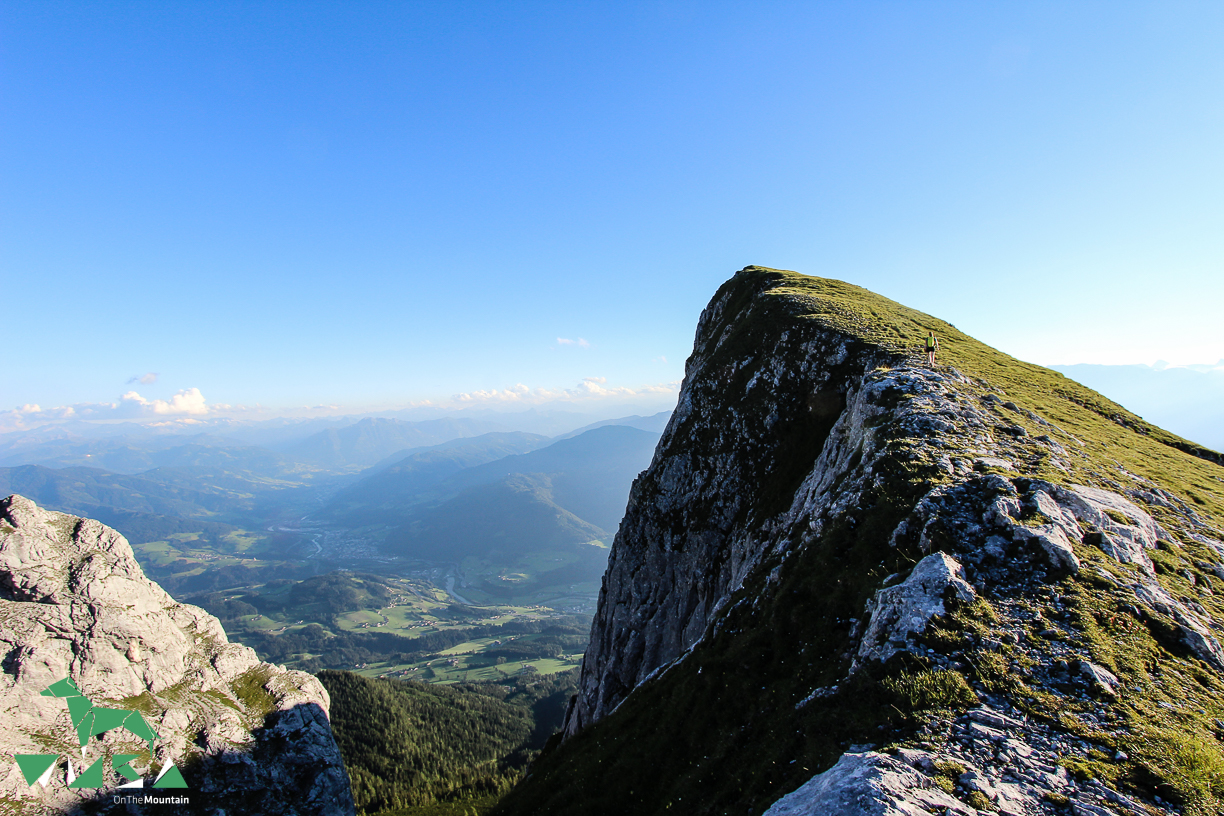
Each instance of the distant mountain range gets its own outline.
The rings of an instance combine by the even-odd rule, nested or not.
[[[97,518],[115,527],[137,545],[183,535],[209,547],[234,530],[265,531],[306,517],[333,530],[357,531],[366,542],[382,541],[391,553],[428,560],[460,560],[467,554],[519,555],[530,551],[611,538],[623,513],[633,478],[649,464],[659,433],[667,414],[599,422],[586,431],[559,439],[517,431],[483,431],[494,423],[466,418],[446,418],[417,422],[373,417],[339,428],[325,428],[274,451],[207,434],[85,437],[61,429],[13,435],[0,441],[0,463],[18,463],[13,467],[0,467],[0,496],[18,492],[51,509]]]
[[[225,466],[271,474],[293,466],[285,457],[264,448],[243,446],[224,438],[209,434],[199,434],[188,436],[125,436],[93,438],[63,432],[54,434],[48,433],[11,434],[0,437],[0,466],[35,464],[56,468],[73,467],[94,467],[117,473],[133,474],[164,466]]]
[[[544,550],[555,545],[610,538],[623,515],[632,479],[648,465],[660,434],[627,426],[607,425],[543,446],[541,438],[530,435],[491,434],[473,439],[467,444],[412,453],[395,466],[373,470],[367,477],[340,492],[316,518],[355,525],[362,523],[392,526],[384,544],[391,553],[433,560],[446,552],[453,558],[491,551],[520,553],[534,545]],[[495,457],[494,453],[517,446],[528,452]]]
[[[1214,366],[1207,365],[1172,367],[1159,363],[1153,366],[1139,365],[1058,365],[1050,367],[1120,403],[1136,414],[1183,437],[1218,451],[1224,451],[1224,359]]]
[[[457,438],[470,437],[494,431],[505,430],[504,426],[493,422],[462,418],[446,418],[417,422],[371,417],[341,428],[326,429],[295,443],[279,448],[285,455],[295,460],[334,470],[341,469],[363,468],[374,465],[397,451],[413,448],[440,444]]]
[[[26,496],[47,509],[89,516],[118,529],[136,545],[175,534],[198,533],[207,539],[214,539],[233,530],[232,523],[252,507],[249,495],[217,489],[198,480],[190,486],[167,483],[146,477],[112,473],[99,469],[82,467],[53,469],[37,465],[27,465],[14,468],[0,468],[0,497],[16,494]]]
[[[664,411],[648,416],[640,416],[636,415],[596,422],[582,427],[568,433],[561,434],[555,437],[557,440],[570,438],[581,434],[593,429],[610,425],[625,426],[661,434],[666,427],[671,415],[671,411]]]
[[[496,432],[452,440],[438,445],[401,451],[363,472],[361,480],[339,492],[315,517],[356,527],[368,525],[389,516],[402,518],[404,509],[426,500],[432,495],[444,495],[445,491],[431,494],[436,485],[459,471],[512,455],[524,453],[549,445],[553,440],[544,436],[519,432]]]

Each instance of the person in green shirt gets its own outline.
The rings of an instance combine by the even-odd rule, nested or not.
[[[935,356],[936,352],[939,348],[939,339],[930,331],[925,341],[925,348],[927,353],[928,365],[933,368],[935,364]]]

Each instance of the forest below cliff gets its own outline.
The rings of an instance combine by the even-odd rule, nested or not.
[[[317,675],[332,697],[331,723],[349,775],[358,812],[430,816],[448,816],[486,810],[521,778],[526,767],[561,724],[566,704],[576,688],[576,672],[540,677],[522,677],[509,684],[463,684],[447,686],[389,679],[369,679],[353,673],[324,670]]]

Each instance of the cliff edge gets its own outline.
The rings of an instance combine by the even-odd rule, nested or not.
[[[149,804],[148,811],[186,813],[312,814],[342,816],[355,812],[349,782],[328,722],[329,695],[313,676],[260,662],[251,648],[229,642],[218,620],[197,607],[178,603],[144,575],[124,537],[98,522],[42,509],[19,495],[0,500],[0,747],[0,802],[5,813],[90,812],[142,812],[141,803],[147,795],[173,799],[175,804]],[[160,772],[174,770],[181,785],[153,788]]]
[[[551,745],[498,813],[895,814],[1217,813],[1224,804],[1224,655],[1219,640],[1224,629],[1224,474],[1219,454],[1168,433],[1057,373],[1007,357],[941,321],[846,283],[750,266],[722,286],[702,315],[677,407],[649,468],[636,481],[610,557],[579,688],[567,714],[564,743]],[[918,348],[929,330],[943,343],[937,366],[930,370]]]

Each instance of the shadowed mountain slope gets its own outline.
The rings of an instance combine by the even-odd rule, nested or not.
[[[448,447],[413,453],[394,466],[375,473],[341,493],[316,517],[356,525],[394,525],[384,541],[388,552],[423,559],[460,560],[467,555],[492,553],[521,554],[537,546],[542,550],[610,537],[621,520],[632,480],[648,465],[659,435],[627,426],[605,426],[520,454],[508,455],[465,468],[462,463],[492,457],[505,448],[539,446],[539,437],[523,434],[491,434],[473,439],[471,445]]]
[[[233,508],[235,496],[227,491],[196,487],[183,487],[144,477],[117,474],[94,468],[74,468],[52,469],[35,465],[0,469],[0,494],[18,493],[30,497],[49,508],[83,514],[92,512],[94,508],[105,507],[140,513],[176,516],[183,518],[212,516]]]
[[[512,474],[545,474],[550,478],[553,497],[558,504],[588,522],[609,531],[614,531],[624,512],[629,487],[634,479],[649,463],[660,435],[627,426],[603,426],[525,454],[510,456],[459,472],[439,485],[439,491],[450,491],[499,480]]]
[[[460,560],[469,555],[509,558],[537,549],[551,549],[606,538],[608,533],[561,507],[554,501],[551,481],[544,474],[512,474],[496,482],[466,489],[456,497],[424,511],[388,537],[385,548],[399,555],[429,560]]]

